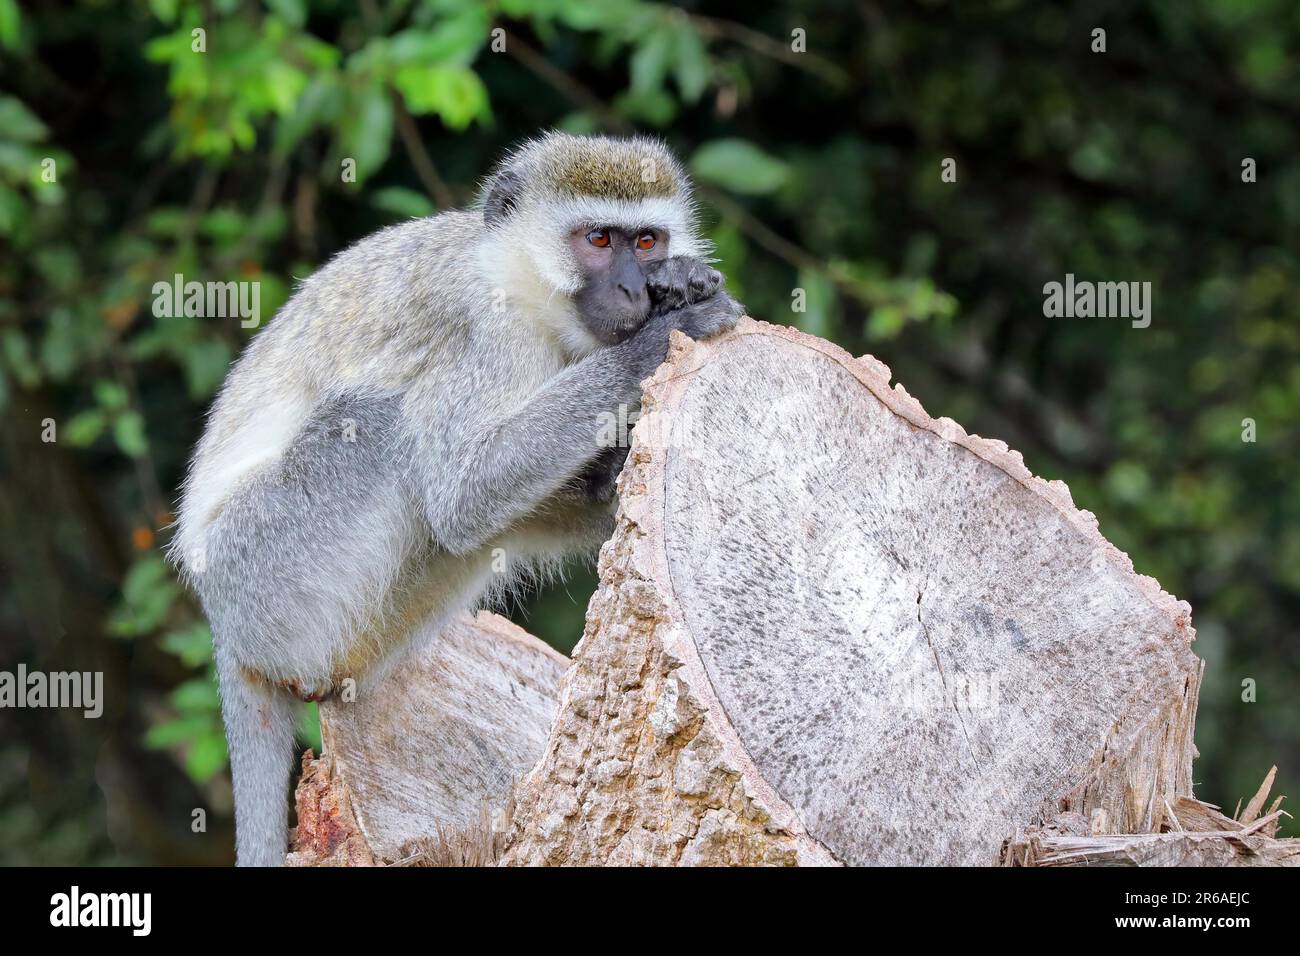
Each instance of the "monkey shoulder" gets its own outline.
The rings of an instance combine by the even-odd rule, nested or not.
[[[295,293],[263,332],[249,345],[236,370],[256,377],[255,367],[289,379],[314,380],[322,387],[341,380],[348,385],[399,386],[431,362],[437,363],[463,350],[474,332],[474,320],[490,307],[489,289],[478,277],[466,252],[481,231],[474,213],[452,212],[396,224],[354,243],[300,283]]]

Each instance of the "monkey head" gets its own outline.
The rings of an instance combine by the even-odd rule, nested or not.
[[[669,256],[704,257],[709,247],[699,236],[690,182],[677,158],[661,143],[650,138],[581,137],[552,132],[525,144],[507,156],[486,181],[481,198],[486,239],[480,257],[486,275],[514,301],[573,339],[585,338],[589,345],[608,345],[627,336],[644,322],[651,304],[646,271]]]

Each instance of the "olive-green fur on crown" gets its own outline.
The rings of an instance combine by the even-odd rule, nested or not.
[[[633,201],[654,198],[672,198],[687,192],[684,174],[676,158],[660,142],[646,138],[584,137],[558,133],[551,133],[527,144],[504,164],[504,168],[526,168],[533,174],[528,178],[535,185],[561,194]]]

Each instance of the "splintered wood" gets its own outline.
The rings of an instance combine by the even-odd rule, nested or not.
[[[1184,796],[1165,808],[1160,829],[1166,832],[1147,834],[1099,835],[1081,815],[1065,813],[1046,825],[1030,827],[1004,843],[1000,863],[1006,866],[1300,866],[1300,839],[1276,839],[1283,798],[1277,796],[1268,812],[1260,815],[1278,769],[1273,766],[1251,803],[1234,818],[1224,815],[1217,806]]]

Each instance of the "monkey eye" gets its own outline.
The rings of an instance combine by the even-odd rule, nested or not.
[[[600,248],[604,248],[610,246],[610,238],[607,231],[600,229],[594,229],[586,235],[586,240],[592,245]]]
[[[637,248],[642,251],[648,251],[653,249],[656,245],[657,241],[653,233],[649,232],[644,232],[637,238]]]

